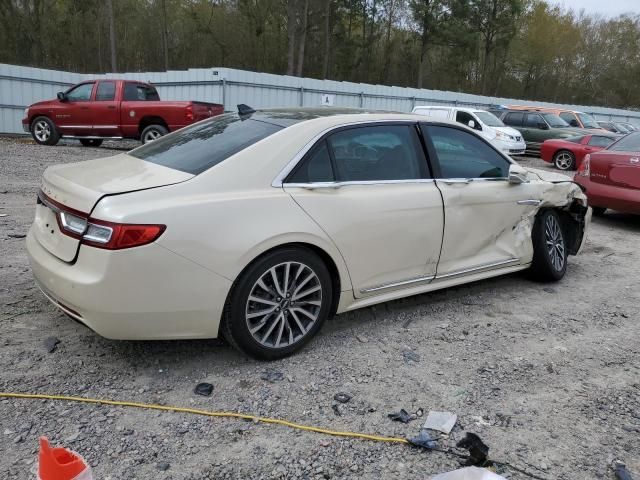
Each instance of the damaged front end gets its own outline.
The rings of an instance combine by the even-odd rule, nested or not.
[[[577,255],[582,249],[586,240],[587,233],[591,220],[592,211],[587,202],[587,198],[579,185],[564,175],[542,170],[526,168],[531,181],[540,180],[543,187],[541,201],[535,214],[536,217],[546,209],[552,208],[560,215],[568,254]]]

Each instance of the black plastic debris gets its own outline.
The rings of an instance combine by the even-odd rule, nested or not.
[[[405,363],[411,363],[409,362],[419,363],[421,358],[420,355],[412,351],[406,351],[402,353]]]
[[[469,451],[469,458],[466,460],[465,465],[470,466],[478,466],[482,467],[491,465],[490,464],[487,459],[489,451],[489,447],[483,443],[479,436],[473,433],[467,432],[465,437],[455,445],[459,448],[465,449]]]
[[[333,404],[332,406],[332,410],[333,410],[335,415],[338,416],[342,416],[342,413],[338,404]]]
[[[195,393],[199,395],[206,396],[210,396],[212,393],[214,388],[212,384],[203,382],[196,385],[194,392]]]
[[[411,438],[407,438],[410,444],[423,448],[429,449],[429,450],[437,448],[437,443],[431,436],[427,430],[422,429],[416,437]]]
[[[351,400],[352,396],[348,394],[343,392],[339,392],[334,395],[334,400],[340,403],[347,403]]]
[[[624,464],[620,463],[616,463],[614,470],[615,476],[617,480],[633,480],[632,476],[631,475]]]
[[[270,369],[268,370],[267,370],[262,374],[260,378],[271,383],[274,383],[278,381],[282,381],[284,378],[284,373],[278,370]]]
[[[47,337],[44,341],[44,345],[48,352],[49,353],[53,352],[57,349],[57,345],[61,342],[60,341],[57,337],[51,336],[52,337]]]
[[[412,415],[411,415],[404,409],[402,409],[398,412],[396,412],[388,414],[388,417],[393,421],[398,421],[406,424],[407,423],[414,419]]]

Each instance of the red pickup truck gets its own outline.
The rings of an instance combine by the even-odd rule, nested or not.
[[[144,143],[200,120],[223,113],[223,105],[191,101],[160,101],[157,90],[150,84],[137,81],[104,79],[82,82],[57,95],[57,99],[39,102],[27,107],[22,123],[24,131],[30,133],[38,144],[55,145],[61,137],[79,139],[83,146],[100,146],[104,139],[139,139]]]

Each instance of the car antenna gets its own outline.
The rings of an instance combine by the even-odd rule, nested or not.
[[[256,112],[256,110],[249,106],[245,104],[238,104],[237,106],[239,116],[243,116],[252,114]]]

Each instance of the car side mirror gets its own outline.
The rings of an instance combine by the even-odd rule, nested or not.
[[[573,127],[579,127],[579,125],[576,119],[572,119],[571,121],[570,119],[569,125]]]
[[[68,99],[65,93],[63,92],[58,92],[57,95],[58,100],[62,102],[66,102]]]
[[[470,128],[475,129],[476,127],[475,121],[473,120],[469,120],[467,123],[467,124]]]
[[[528,182],[528,173],[526,169],[519,165],[515,164],[511,164],[509,170],[508,176],[508,180],[510,184],[520,184]]]
[[[544,130],[550,129],[549,128],[549,126],[545,123],[542,122],[538,123],[538,128]]]

